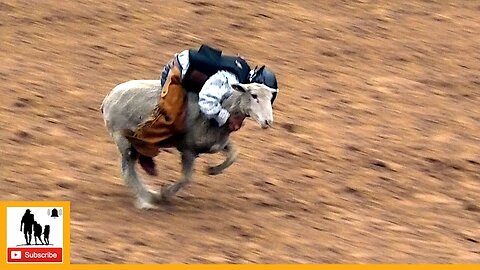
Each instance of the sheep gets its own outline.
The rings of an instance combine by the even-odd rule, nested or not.
[[[187,92],[187,103],[186,132],[178,137],[172,145],[167,147],[174,147],[181,153],[182,173],[181,179],[170,185],[164,185],[159,192],[151,190],[143,184],[135,169],[135,162],[138,161],[154,165],[153,160],[138,153],[125,136],[124,130],[134,130],[143,121],[149,117],[156,106],[161,87],[159,80],[132,80],[118,85],[106,96],[101,105],[101,110],[106,127],[116,145],[121,156],[121,172],[126,185],[132,189],[136,196],[135,206],[140,209],[151,209],[158,208],[155,204],[171,197],[192,180],[194,161],[201,154],[222,152],[226,157],[225,161],[216,166],[208,167],[208,173],[212,175],[219,174],[234,163],[238,155],[238,151],[229,138],[230,133],[228,125],[220,126],[212,120],[207,119],[199,109],[197,93]],[[252,117],[264,130],[273,124],[272,101],[273,94],[279,89],[273,89],[259,83],[242,84],[238,83],[231,85],[234,90],[233,94],[224,100],[222,105],[232,115],[238,115],[242,117]],[[143,166],[147,173],[155,174],[147,169],[148,166]]]

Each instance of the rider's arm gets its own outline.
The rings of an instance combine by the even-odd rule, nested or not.
[[[199,94],[199,102],[198,102],[201,112],[209,119],[215,119],[220,126],[224,125],[227,121],[230,115],[228,111],[221,106],[223,99],[227,97],[233,90],[230,85],[234,83],[239,83],[235,75],[229,72],[225,71],[219,71],[212,76],[206,81]]]

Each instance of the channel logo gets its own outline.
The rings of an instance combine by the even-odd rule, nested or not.
[[[8,206],[6,210],[7,234],[7,263],[64,263],[64,255],[63,251],[64,245],[64,241],[63,237],[64,233],[64,213],[65,209],[61,206],[52,205],[51,207],[12,207]]]

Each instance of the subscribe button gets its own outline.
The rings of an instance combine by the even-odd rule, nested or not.
[[[62,248],[8,248],[8,257],[7,262],[12,263],[61,263],[63,260],[62,252]]]

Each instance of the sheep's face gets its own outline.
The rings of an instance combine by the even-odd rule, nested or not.
[[[256,83],[251,83],[249,84],[233,84],[232,88],[238,91],[242,92],[242,98],[245,103],[243,104],[246,108],[246,113],[254,119],[261,127],[265,129],[271,127],[273,123],[273,119],[272,104],[273,93],[277,93],[277,89],[274,89],[262,84]]]

